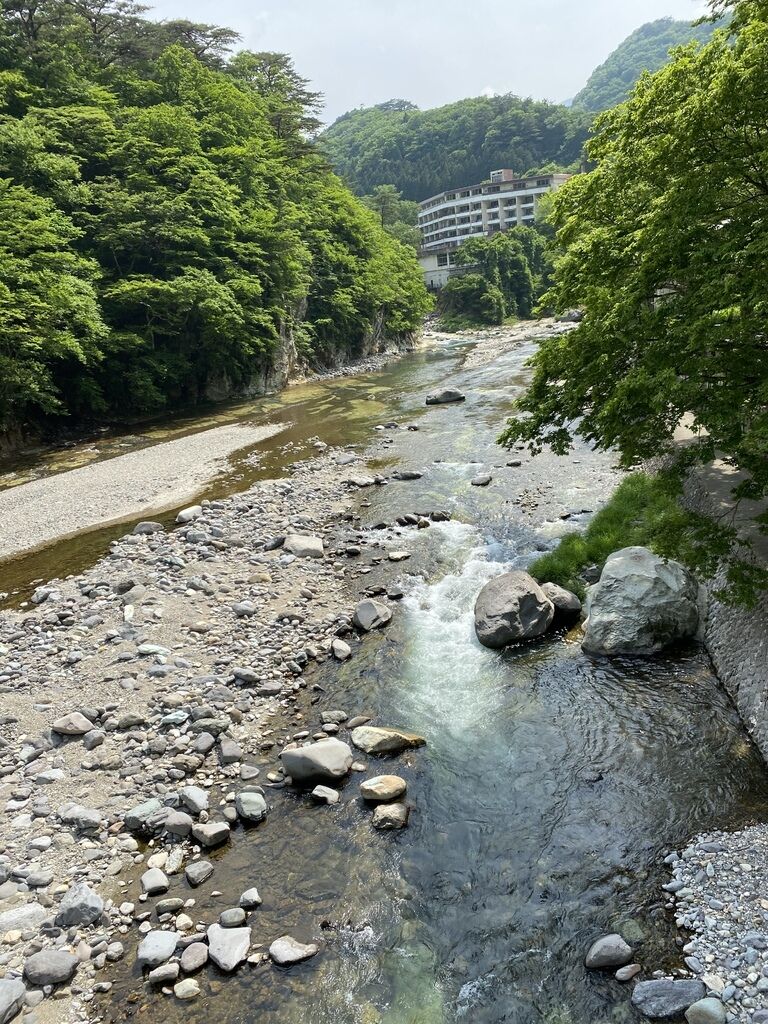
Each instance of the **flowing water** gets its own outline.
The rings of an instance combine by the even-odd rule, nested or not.
[[[407,830],[377,834],[356,793],[359,776],[350,778],[336,807],[320,807],[290,789],[270,791],[270,819],[221,855],[214,879],[221,898],[196,891],[196,916],[209,920],[246,888],[257,884],[265,903],[252,917],[255,940],[265,944],[286,931],[303,940],[322,939],[321,955],[287,972],[262,964],[225,980],[210,973],[200,980],[209,998],[182,1007],[157,995],[128,1000],[141,981],[127,966],[112,992],[108,1017],[292,1024],[593,1024],[635,1020],[626,986],[583,969],[584,950],[600,932],[620,930],[650,970],[677,965],[672,922],[664,906],[662,857],[700,830],[766,818],[768,799],[765,770],[701,651],[688,649],[644,661],[591,661],[581,653],[577,635],[560,634],[501,653],[482,649],[474,637],[472,607],[481,585],[508,566],[522,566],[566,528],[583,524],[617,482],[609,458],[581,449],[565,460],[545,455],[512,468],[494,441],[512,400],[527,378],[528,344],[484,365],[465,341],[414,355],[376,374],[318,385],[239,411],[235,415],[290,422],[289,434],[263,446],[257,468],[243,457],[218,485],[221,493],[275,471],[316,435],[330,442],[368,442],[376,422],[417,422],[419,432],[393,431],[371,466],[424,469],[423,479],[359,492],[362,523],[390,522],[405,511],[451,509],[454,521],[396,538],[413,555],[401,578],[406,595],[387,631],[367,639],[350,663],[323,666],[307,681],[322,688],[309,725],[331,708],[376,714],[379,721],[426,735],[429,745],[371,768],[404,775],[413,812]],[[469,395],[465,405],[424,409],[424,393],[438,386],[458,386]],[[483,469],[495,475],[489,488],[471,487],[470,480]],[[73,559],[84,558],[109,540],[99,533]]]

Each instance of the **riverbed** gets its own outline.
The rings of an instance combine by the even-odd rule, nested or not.
[[[265,902],[250,918],[255,942],[265,944],[285,933],[322,945],[318,956],[285,972],[263,962],[227,978],[211,969],[199,977],[204,996],[186,1005],[147,989],[129,958],[114,974],[115,988],[93,1005],[107,1019],[258,1021],[265,1024],[612,1024],[638,1019],[629,1004],[629,987],[583,969],[584,952],[595,936],[618,929],[633,945],[645,971],[681,967],[673,922],[664,908],[662,856],[704,830],[766,819],[768,792],[764,767],[701,650],[691,647],[645,661],[594,662],[582,655],[577,633],[563,633],[500,653],[480,648],[473,634],[472,605],[482,585],[506,567],[524,567],[566,530],[583,528],[619,479],[611,458],[580,445],[568,458],[503,451],[494,444],[513,400],[527,380],[534,340],[526,339],[488,362],[476,357],[483,340],[459,339],[410,355],[374,374],[308,386],[305,392],[268,400],[238,415],[285,423],[287,433],[245,451],[209,492],[213,497],[279,474],[318,443],[356,445],[369,470],[389,477],[391,482],[358,490],[338,528],[340,540],[374,532],[385,548],[409,551],[397,581],[404,594],[389,629],[365,640],[343,666],[329,660],[305,673],[301,710],[310,731],[331,708],[420,732],[427,747],[370,765],[370,773],[393,772],[407,779],[410,825],[400,833],[375,833],[357,792],[358,774],[341,787],[341,803],[325,808],[289,787],[269,788],[270,817],[256,832],[242,832],[217,860],[214,883],[195,891],[195,919],[209,922],[243,890],[257,884]],[[45,563],[18,563],[14,588],[21,599],[36,574],[72,571],[110,542],[110,532],[95,532],[74,552],[48,551]],[[398,515],[436,509],[450,512],[452,520],[420,531],[393,526]],[[439,387],[457,387],[468,395],[462,405],[426,408],[425,394]],[[374,561],[356,586],[374,584],[383,568]],[[396,469],[416,470],[424,475],[407,483],[390,479]],[[276,766],[276,750],[261,755],[262,778]],[[482,472],[494,478],[488,487],[472,486]]]

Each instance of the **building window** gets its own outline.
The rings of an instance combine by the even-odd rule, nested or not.
[[[437,256],[437,261],[438,267],[448,267],[448,256],[445,254],[441,254]]]

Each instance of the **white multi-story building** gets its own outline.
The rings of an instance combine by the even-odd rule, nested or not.
[[[455,264],[456,250],[467,238],[492,235],[519,225],[531,225],[535,222],[537,202],[542,195],[556,190],[569,179],[570,175],[564,173],[544,174],[523,179],[518,177],[509,168],[491,172],[489,181],[476,185],[447,191],[421,202],[418,220],[422,244],[419,259],[427,286],[432,289],[442,288],[447,281]]]

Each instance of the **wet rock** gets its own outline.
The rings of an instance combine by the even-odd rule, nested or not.
[[[155,533],[164,532],[164,528],[161,523],[152,521],[142,521],[136,525],[132,531],[134,535],[150,535]]]
[[[376,754],[398,753],[404,750],[417,748],[426,744],[426,739],[419,735],[392,728],[366,726],[355,727],[351,733],[351,740],[355,746],[367,753]]]
[[[210,878],[214,872],[214,868],[212,864],[205,860],[199,860],[193,862],[186,867],[185,872],[185,876],[189,884],[193,887],[198,887]]]
[[[541,584],[541,589],[545,595],[551,602],[555,609],[555,617],[563,619],[567,618],[572,620],[577,618],[581,611],[582,605],[581,601],[577,595],[551,582]]]
[[[280,966],[288,966],[309,959],[318,953],[318,947],[315,943],[303,944],[288,934],[273,941],[269,948],[269,954],[272,960]]]
[[[476,636],[483,646],[494,649],[499,649],[513,643],[542,636],[549,628],[554,618],[554,607],[533,578],[527,572],[515,571],[497,576],[484,586],[477,598],[474,611]]]
[[[632,1005],[647,1018],[654,1020],[673,1020],[682,1014],[693,1004],[704,999],[707,993],[703,982],[692,980],[663,980],[638,981],[632,993]]]
[[[614,933],[603,936],[595,941],[586,954],[585,965],[588,969],[601,969],[622,967],[630,962],[634,951],[619,934]]]
[[[423,473],[418,471],[401,469],[393,472],[391,476],[392,479],[398,481],[413,481],[422,478]]]
[[[688,1024],[726,1024],[727,1016],[725,1008],[720,1000],[713,997],[709,997],[692,1004],[686,1012],[685,1016]]]
[[[314,536],[306,536],[295,534],[291,534],[286,536],[283,546],[284,550],[298,557],[311,558],[323,558],[324,554],[323,542],[321,538]]]
[[[93,728],[93,722],[79,712],[72,712],[54,721],[51,729],[56,733],[66,736],[82,736],[90,732]]]
[[[23,1007],[26,993],[26,987],[20,979],[3,978],[0,982],[0,1024],[7,1024],[15,1018]]]
[[[194,973],[199,970],[207,963],[209,954],[207,945],[202,942],[193,942],[182,951],[180,961],[181,969],[186,973]]]
[[[348,774],[353,760],[352,752],[347,743],[331,738],[302,747],[283,750],[280,756],[284,769],[294,782],[304,783],[317,780],[342,778]]]
[[[427,396],[426,401],[426,405],[439,405],[444,404],[457,403],[465,401],[466,397],[463,393],[455,389],[443,389]]]
[[[385,625],[392,619],[392,611],[385,605],[372,599],[366,599],[358,603],[353,614],[353,622],[356,627],[365,632],[369,632]]]
[[[153,985],[159,987],[164,985],[173,984],[178,978],[180,968],[178,962],[164,963],[151,971],[147,978],[148,982]]]
[[[175,984],[173,989],[175,997],[183,1001],[188,1001],[197,998],[201,990],[197,981],[191,978],[185,978]]]
[[[246,921],[246,911],[241,907],[227,909],[221,912],[219,919],[221,926],[225,928],[237,928],[243,926]]]
[[[407,788],[405,780],[397,776],[391,775],[383,775],[366,780],[360,784],[360,793],[364,800],[371,802],[381,802],[393,800],[405,794]]]
[[[202,506],[198,505],[194,505],[180,511],[176,517],[176,522],[180,524],[186,524],[195,520],[201,515],[203,511]]]
[[[479,487],[485,487],[489,486],[493,479],[492,475],[488,474],[480,474],[472,479],[470,482],[472,486]]]
[[[627,982],[631,980],[641,972],[642,968],[640,964],[634,963],[619,968],[615,973],[616,980],[623,982]]]
[[[691,574],[680,563],[665,559],[642,547],[629,547],[611,554],[602,571],[599,582],[589,589],[586,607],[587,616],[583,648],[587,653],[607,655],[631,654],[646,655],[659,651],[677,641],[693,637],[699,626],[699,588]]]
[[[331,648],[334,657],[340,661],[347,661],[351,656],[352,652],[350,646],[341,639],[335,638],[332,642]]]
[[[260,793],[247,791],[241,791],[236,797],[235,804],[238,815],[245,820],[251,822],[259,822],[265,819],[267,815],[267,805],[265,799]]]
[[[375,829],[383,831],[401,829],[407,826],[409,815],[409,809],[406,804],[399,802],[392,803],[380,804],[375,808],[372,818],[372,824]]]
[[[65,928],[73,926],[77,927],[91,924],[98,920],[103,912],[104,906],[102,898],[85,883],[79,883],[70,887],[60,903],[55,922],[57,926]]]
[[[154,968],[166,962],[174,953],[180,937],[177,932],[156,929],[147,933],[139,944],[137,955],[138,964],[142,967]]]
[[[33,987],[61,984],[70,980],[79,966],[80,961],[78,957],[64,950],[52,949],[44,949],[28,958],[24,965],[24,976]]]
[[[222,971],[231,972],[247,958],[251,940],[251,931],[249,927],[231,928],[225,928],[218,924],[212,924],[207,931],[210,958]]]
[[[319,802],[330,805],[334,805],[338,803],[340,799],[338,791],[323,785],[317,785],[312,791],[312,797]]]

